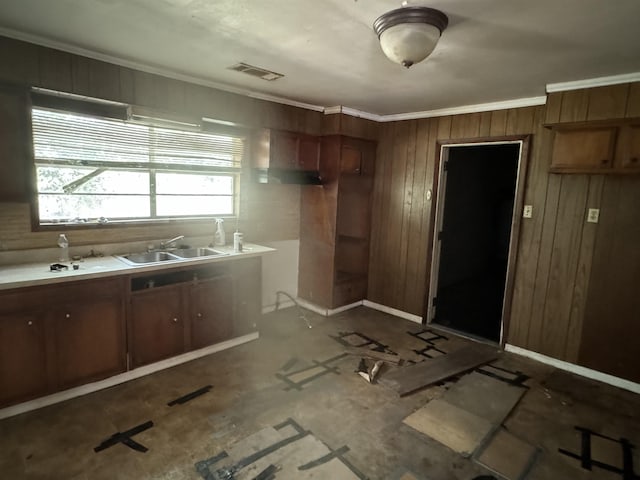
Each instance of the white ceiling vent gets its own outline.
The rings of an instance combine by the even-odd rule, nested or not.
[[[278,73],[244,63],[242,62],[227,68],[236,71],[259,78],[269,81],[273,81],[279,79],[285,75]]]

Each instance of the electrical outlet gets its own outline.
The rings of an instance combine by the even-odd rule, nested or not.
[[[523,218],[532,218],[533,208],[533,206],[531,205],[524,205],[523,212]]]
[[[591,223],[595,223],[597,224],[599,220],[599,209],[591,208],[590,207],[588,211],[587,222]]]

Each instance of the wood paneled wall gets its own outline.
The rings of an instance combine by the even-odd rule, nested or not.
[[[544,107],[525,108],[400,122],[384,123],[380,127],[373,201],[373,215],[370,271],[368,296],[370,300],[417,315],[423,315],[427,290],[427,275],[431,266],[431,234],[436,195],[435,182],[438,140],[467,139],[496,136],[531,134],[542,117]],[[431,189],[432,193],[431,201],[426,198]]]
[[[631,349],[623,347],[626,341],[639,335],[639,309],[633,284],[640,276],[640,263],[638,255],[640,240],[639,176],[623,178],[609,175],[560,175],[546,173],[550,160],[550,132],[544,128],[539,134],[540,156],[536,168],[529,172],[527,194],[534,206],[534,222],[523,222],[511,323],[508,342],[557,358],[584,365],[628,378],[632,377],[628,366],[613,368],[613,362],[602,362],[601,358],[629,355]],[[553,123],[631,117],[638,117],[640,83],[549,94],[544,122]],[[600,224],[586,223],[588,208],[600,208]],[[640,370],[634,379],[640,382]],[[602,343],[593,342],[595,336]]]
[[[635,284],[637,289],[640,267],[637,256],[628,252],[639,252],[640,234],[631,226],[640,224],[639,177],[620,178],[601,175],[561,175],[548,173],[551,155],[551,132],[542,124],[640,116],[640,83],[549,94],[546,106],[524,108],[382,124],[379,128],[379,140],[373,203],[373,220],[368,300],[418,315],[424,315],[428,273],[431,265],[431,236],[435,197],[427,201],[427,191],[435,189],[436,141],[522,134],[532,134],[524,198],[524,204],[533,205],[533,218],[522,220],[507,342],[560,359],[588,364],[589,353],[583,347],[583,326],[586,321],[600,326],[608,322],[605,305],[617,299],[616,313],[627,330],[638,332],[638,304],[629,293]],[[587,208],[601,208],[601,224],[586,223]],[[625,264],[625,274],[619,279],[614,271]]]
[[[18,85],[36,86],[83,95],[128,103],[162,113],[211,118],[238,123],[250,127],[266,127],[315,134],[347,132],[359,132],[370,137],[375,129],[375,122],[338,115],[326,116],[320,112],[259,100],[91,59],[7,38],[0,37],[0,82]],[[249,175],[243,175],[241,186],[240,225],[248,243],[299,238],[300,210],[300,186],[255,185],[248,181]],[[96,230],[74,230],[70,235],[70,241],[75,245],[147,240],[169,237],[179,233],[188,236],[213,235],[213,222],[181,222],[151,227],[108,228]],[[31,232],[29,205],[24,203],[0,203],[0,250],[14,250],[54,247],[58,233],[53,231]]]

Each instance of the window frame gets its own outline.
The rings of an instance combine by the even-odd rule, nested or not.
[[[186,122],[184,116],[165,112],[157,112],[150,117],[148,108],[140,109],[146,114],[142,116],[131,115],[131,105],[68,94],[53,92],[55,99],[55,108],[34,103],[33,96],[41,95],[42,89],[32,89],[27,103],[28,113],[28,135],[30,154],[29,168],[31,181],[30,198],[32,231],[63,230],[85,230],[118,228],[140,226],[157,226],[190,223],[209,224],[215,217],[233,221],[239,216],[242,186],[244,184],[242,172],[247,168],[250,143],[248,139],[248,133],[245,128],[216,123],[208,119],[197,119],[189,118]],[[150,208],[149,217],[116,218],[105,223],[101,223],[93,219],[89,222],[42,222],[40,218],[37,166],[47,164],[51,165],[74,166],[63,160],[49,160],[39,163],[36,158],[33,131],[33,109],[46,109],[101,119],[111,117],[97,114],[103,105],[107,107],[105,111],[112,112],[114,105],[126,107],[128,111],[128,120],[135,119],[133,123],[155,127],[235,137],[244,142],[243,154],[238,167],[207,166],[171,164],[155,162],[121,162],[115,169],[113,163],[97,161],[83,161],[82,166],[101,168],[107,167],[111,170],[144,171],[149,173],[149,191]],[[212,214],[173,216],[158,216],[155,206],[157,199],[155,189],[155,175],[159,172],[229,176],[233,177],[232,214]],[[193,128],[180,128],[180,125],[189,126]],[[120,118],[116,114],[113,118]],[[86,109],[81,107],[88,105]]]

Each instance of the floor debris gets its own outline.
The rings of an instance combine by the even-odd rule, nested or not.
[[[499,355],[499,351],[495,348],[483,344],[476,343],[468,345],[446,355],[432,359],[428,359],[423,362],[397,369],[386,374],[380,383],[393,389],[401,396],[407,395],[430,385],[467,371],[496,359]]]

